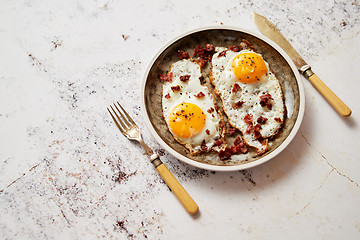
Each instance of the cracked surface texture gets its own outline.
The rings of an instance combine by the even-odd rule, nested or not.
[[[84,1],[18,1],[0,2],[0,213],[0,239],[251,239],[360,239],[360,168],[359,137],[360,105],[357,99],[360,86],[360,4],[358,0],[344,1],[276,0],[264,1],[222,1],[220,6],[218,1]],[[195,168],[180,162],[161,148],[146,129],[141,113],[139,91],[142,79],[148,64],[160,47],[181,33],[195,28],[212,25],[224,25],[235,26],[259,33],[250,17],[253,10],[273,21],[319,76],[354,111],[350,118],[342,120],[305,78],[306,108],[303,123],[295,139],[278,157],[258,167],[236,172],[213,172]],[[105,108],[117,99],[140,126],[145,142],[160,155],[163,161],[199,205],[201,213],[193,218],[187,214],[144,155],[140,145],[126,139],[117,130]]]

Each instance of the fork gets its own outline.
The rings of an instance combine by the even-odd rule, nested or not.
[[[162,162],[157,154],[153,152],[151,148],[146,145],[141,136],[140,130],[136,124],[133,120],[123,108],[118,101],[116,106],[115,102],[114,104],[115,110],[112,105],[110,105],[111,111],[108,107],[107,109],[110,114],[116,125],[119,129],[121,133],[129,139],[138,141],[142,146],[144,148],[145,152],[150,158],[151,163],[154,165],[157,171],[165,182],[175,195],[180,202],[182,204],[189,214],[193,215],[197,213],[199,208],[195,202],[169,170]]]

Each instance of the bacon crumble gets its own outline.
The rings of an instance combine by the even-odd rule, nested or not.
[[[178,51],[178,56],[180,60],[184,59],[188,59],[189,57],[189,53],[181,50]]]
[[[206,149],[208,149],[206,145],[205,140],[203,140],[201,146],[200,145],[200,150],[204,152],[208,150]]]
[[[192,75],[182,75],[184,76],[180,76],[180,80],[183,82],[185,82],[189,80],[191,76]]]
[[[209,113],[215,112],[213,111],[216,110],[212,107],[211,107],[206,111]]]
[[[173,92],[182,90],[180,89],[180,85],[176,85],[178,86],[172,86],[171,89]]]
[[[167,74],[160,75],[160,80],[167,82],[171,82],[173,78],[173,73],[171,72]]]
[[[233,106],[234,108],[238,108],[242,107],[242,105],[246,102],[243,101],[240,101],[236,102]]]
[[[271,100],[273,100],[272,96],[270,95],[272,94],[263,94],[265,95],[261,95],[260,98],[260,104],[263,108],[264,107],[266,106],[270,111],[272,108]]]
[[[237,92],[241,90],[241,87],[236,83],[233,85],[232,92],[236,93],[234,92]]]
[[[229,129],[228,127],[228,134],[229,136],[233,136],[235,134],[236,130],[236,128],[234,128],[230,127]]]
[[[260,116],[257,120],[257,123],[261,124],[265,124],[268,119],[264,117]]]
[[[200,98],[204,97],[206,95],[202,92],[199,92],[199,93],[195,95],[195,97]]]
[[[245,123],[251,123],[253,119],[253,116],[252,115],[248,113],[249,114],[245,115],[244,120]]]
[[[164,96],[166,99],[170,99],[171,97],[169,93]]]

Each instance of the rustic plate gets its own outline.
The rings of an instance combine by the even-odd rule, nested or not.
[[[273,42],[265,37],[238,28],[221,26],[223,27],[210,27],[198,29],[186,33],[176,38],[164,46],[156,55],[151,62],[145,74],[141,89],[142,107],[146,123],[151,133],[163,148],[175,157],[184,162],[197,167],[209,170],[224,171],[231,171],[249,168],[265,162],[276,156],[291,142],[299,128],[303,117],[305,102],[303,86],[298,72],[295,66],[287,54],[278,46]],[[170,133],[162,116],[161,98],[162,88],[162,84],[159,78],[159,74],[165,74],[169,69],[171,64],[179,60],[178,55],[178,50],[188,51],[191,55],[196,45],[204,46],[208,43],[218,46],[225,46],[238,45],[242,39],[249,41],[268,63],[279,80],[282,87],[287,112],[285,118],[283,127],[276,136],[270,141],[271,145],[270,150],[258,157],[254,151],[250,151],[247,155],[234,155],[230,160],[222,161],[219,159],[217,153],[210,153],[194,156],[190,155],[188,150],[178,143],[174,139]],[[210,67],[208,66],[204,70],[203,74],[205,83],[212,89],[208,77]],[[217,99],[219,107],[221,105],[219,99]]]

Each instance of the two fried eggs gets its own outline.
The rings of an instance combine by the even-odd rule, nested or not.
[[[214,88],[215,93],[221,98],[223,111],[227,116],[229,124],[240,131],[244,142],[255,149],[259,155],[265,152],[268,148],[268,139],[276,134],[281,127],[284,120],[284,103],[280,83],[270,70],[269,65],[265,62],[260,54],[250,50],[235,51],[227,48],[217,47],[211,62],[212,66],[210,77],[210,81]],[[200,66],[192,60],[184,59],[174,63],[163,81],[162,104],[163,116],[171,133],[176,141],[185,146],[193,155],[201,152],[216,151],[225,151],[227,146],[225,139],[225,125],[223,117],[217,107],[215,99],[207,86],[201,84],[200,78],[202,75]]]

